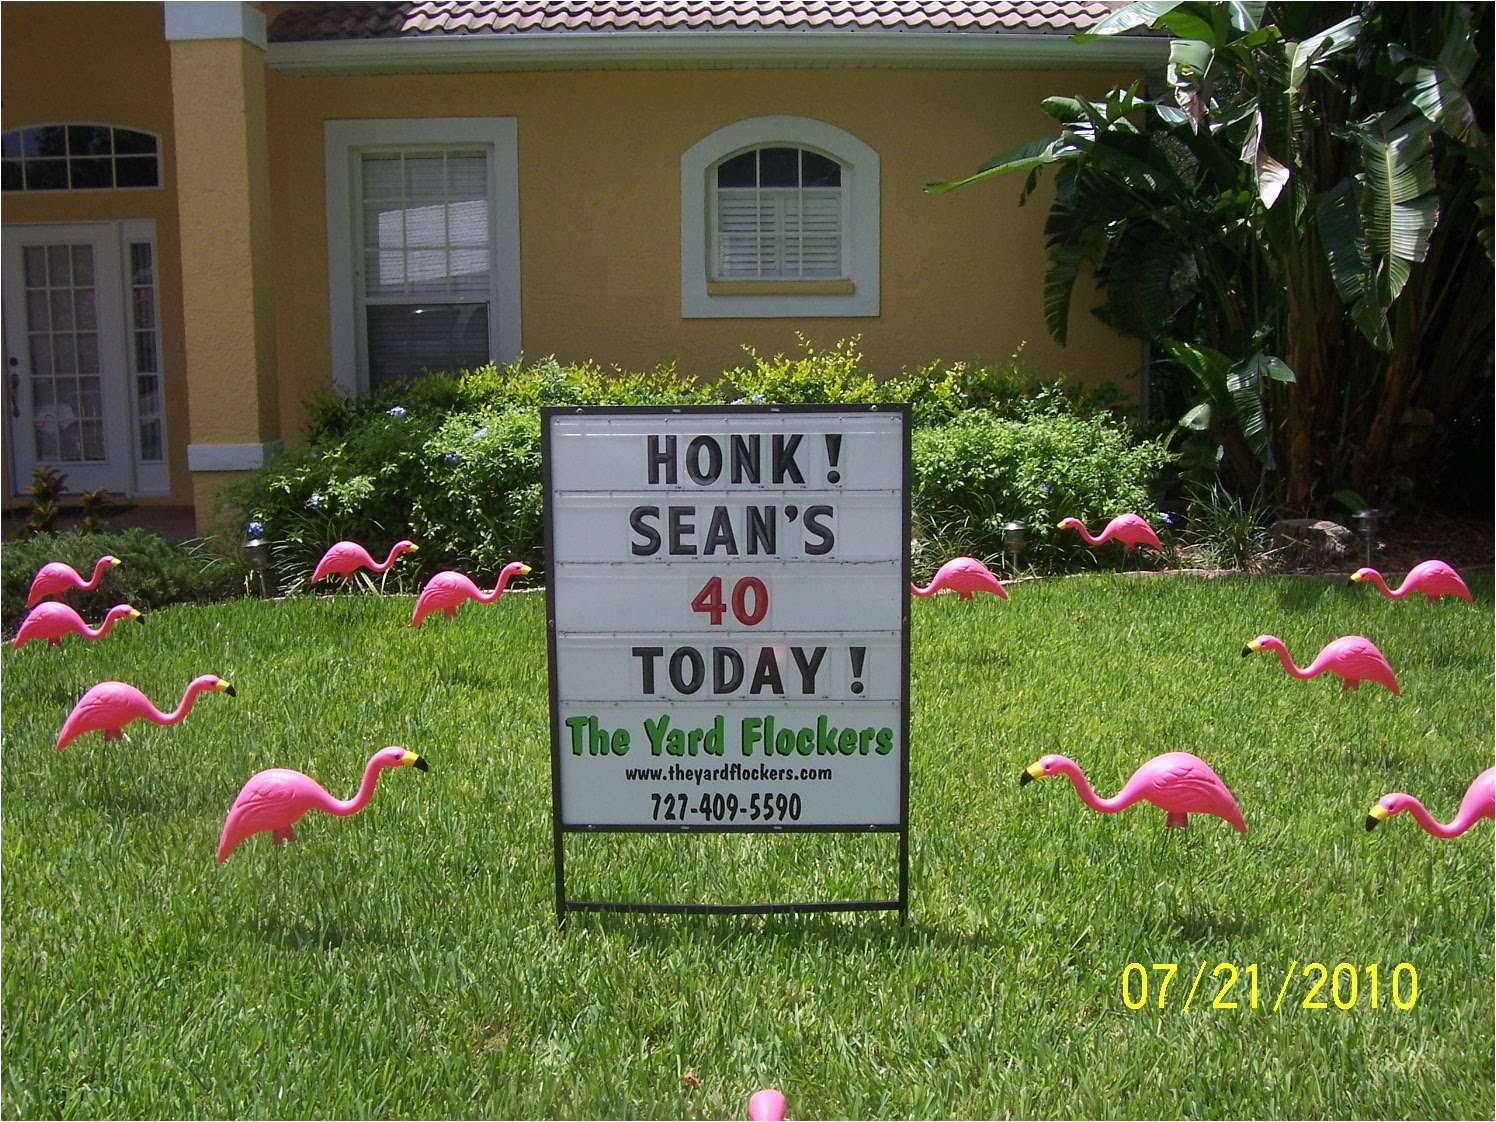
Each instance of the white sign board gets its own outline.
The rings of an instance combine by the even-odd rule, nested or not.
[[[554,807],[560,829],[897,829],[905,826],[907,798],[908,415],[906,406],[551,409],[543,411]]]

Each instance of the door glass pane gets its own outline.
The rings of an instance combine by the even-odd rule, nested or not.
[[[30,384],[36,460],[65,464],[106,461],[106,422],[94,283],[95,266],[93,245],[27,246],[23,254],[26,324],[31,359]]]

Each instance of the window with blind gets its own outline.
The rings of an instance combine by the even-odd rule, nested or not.
[[[365,344],[370,388],[428,373],[484,365],[490,358],[489,309],[492,273],[487,155],[481,151],[454,149],[363,153],[360,160]]]
[[[744,119],[714,130],[687,149],[681,156],[681,313],[684,318],[733,318],[878,316],[880,307],[880,160],[874,149],[839,127],[809,118],[784,115]]]
[[[796,147],[762,147],[730,157],[716,167],[716,198],[713,257],[716,279],[765,279],[839,278],[845,275],[842,254],[843,201],[840,163],[819,153]]]
[[[514,360],[521,351],[517,123],[513,117],[466,117],[458,118],[376,118],[326,121],[324,127],[330,340],[334,386],[351,398],[429,372],[454,370]]]

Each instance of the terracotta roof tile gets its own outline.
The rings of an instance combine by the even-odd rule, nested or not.
[[[893,32],[1022,33],[1070,34],[1091,27],[1119,4],[1111,0],[760,0],[617,0],[420,0],[406,3],[296,4],[286,5],[274,19],[268,33],[272,42],[494,34],[717,31]]]

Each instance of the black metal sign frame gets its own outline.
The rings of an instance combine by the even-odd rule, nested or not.
[[[897,911],[901,922],[907,921],[909,894],[909,689],[910,615],[911,465],[910,408],[906,403],[859,405],[616,406],[543,407],[542,411],[542,474],[547,575],[546,588],[548,667],[551,737],[553,843],[557,920],[563,923],[568,912],[602,912],[747,914],[882,911]],[[843,416],[868,413],[900,416],[901,441],[900,490],[901,544],[900,671],[898,714],[900,752],[897,824],[743,825],[700,824],[682,825],[569,825],[563,824],[561,762],[563,739],[558,668],[557,583],[554,577],[556,509],[555,505],[553,427],[557,419],[585,416],[659,415],[744,418],[757,415],[822,414]],[[786,902],[656,902],[574,899],[567,896],[565,873],[565,835],[570,834],[633,833],[793,833],[898,834],[897,896],[887,899],[815,900]]]

